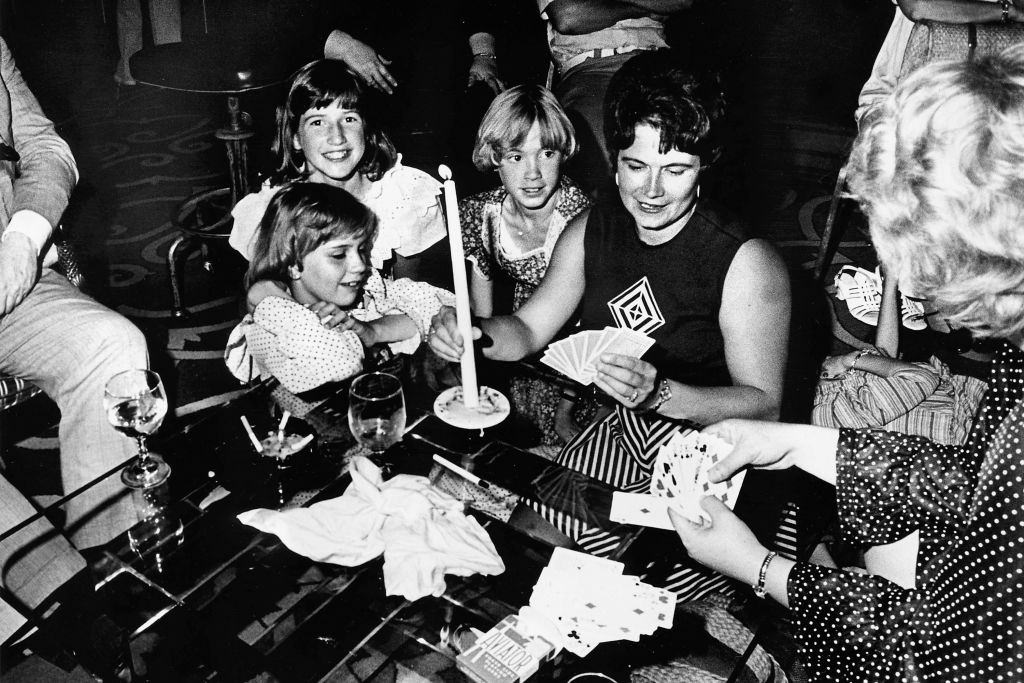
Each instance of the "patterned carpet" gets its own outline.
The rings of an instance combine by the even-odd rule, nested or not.
[[[112,14],[99,12],[94,4],[47,1],[30,7],[21,2],[15,35],[8,35],[25,76],[74,149],[83,176],[65,221],[85,262],[91,294],[138,323],[149,339],[153,365],[162,374],[180,416],[217,403],[240,388],[220,361],[227,334],[237,320],[242,262],[227,248],[213,250],[214,273],[206,272],[197,253],[186,264],[186,302],[193,315],[183,320],[171,318],[165,255],[176,234],[169,219],[178,204],[191,193],[226,184],[224,150],[212,133],[225,120],[224,100],[217,96],[170,92],[147,86],[117,89],[112,80],[115,53]],[[819,302],[805,275],[815,255],[836,172],[853,132],[848,113],[875,49],[866,49],[861,41],[880,41],[888,16],[857,1],[825,6],[808,0],[780,0],[747,12],[745,3],[724,2],[717,19],[744,15],[720,44],[739,94],[734,101],[751,103],[743,125],[745,145],[736,157],[734,170],[750,200],[741,207],[760,232],[780,247],[791,269],[799,301],[797,332],[806,331],[805,343],[823,351],[813,309]],[[265,159],[271,125],[271,105],[281,94],[269,91],[264,96],[243,98],[242,106],[253,114],[259,135],[253,141],[257,165]],[[867,265],[872,253],[862,233],[849,229],[835,263],[853,260]],[[52,449],[53,431],[21,443],[20,449]],[[820,26],[849,27],[841,36],[836,29],[820,35]],[[792,382],[811,381],[799,368]],[[745,42],[752,28],[758,41]],[[45,11],[59,4],[61,12]],[[730,25],[722,20],[708,26]]]

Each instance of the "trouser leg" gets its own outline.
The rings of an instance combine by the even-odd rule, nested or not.
[[[70,492],[131,457],[134,452],[134,442],[113,429],[107,421],[103,405],[103,386],[111,376],[123,370],[148,367],[148,356],[144,336],[128,320],[86,296],[53,271],[47,269],[28,297],[0,322],[0,371],[22,377],[36,384],[57,403],[61,413],[59,432],[61,472],[65,492]],[[68,534],[79,548],[101,544],[130,527],[136,520],[130,498],[116,473],[72,500],[66,506]]]

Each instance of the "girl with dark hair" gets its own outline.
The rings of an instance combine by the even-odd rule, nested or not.
[[[242,381],[273,375],[291,392],[304,392],[330,381],[339,381],[357,373],[363,368],[364,349],[387,343],[394,353],[413,353],[442,301],[451,301],[451,294],[427,284],[407,279],[385,280],[369,261],[378,228],[377,216],[345,190],[325,183],[297,182],[284,185],[271,199],[257,233],[246,279],[250,312],[230,335],[225,357],[231,372]]]
[[[450,278],[444,224],[436,201],[441,185],[424,172],[402,165],[400,156],[386,133],[379,126],[370,90],[339,61],[319,60],[304,66],[293,78],[284,104],[278,110],[278,127],[273,149],[279,162],[264,188],[242,199],[233,210],[234,225],[228,242],[251,261],[255,245],[257,228],[272,197],[285,182],[301,180],[341,187],[374,211],[379,221],[379,233],[370,256],[372,265],[395,277],[418,277],[425,259],[446,264],[435,279],[446,283]]]

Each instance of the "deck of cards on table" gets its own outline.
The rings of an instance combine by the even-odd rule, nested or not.
[[[563,548],[555,548],[548,566],[543,570],[535,586],[529,603],[556,624],[562,636],[565,648],[579,656],[585,656],[600,643],[619,640],[638,641],[641,635],[650,635],[658,628],[672,628],[676,596],[670,591],[642,582],[638,577],[622,574],[624,564]]]
[[[670,506],[695,524],[710,520],[699,502],[706,496],[717,496],[732,510],[745,477],[744,469],[721,483],[711,483],[708,477],[708,470],[731,451],[732,445],[723,439],[694,431],[676,433],[659,451],[653,467],[650,494],[614,492],[610,517],[611,521],[673,530],[667,511]]]
[[[551,344],[540,359],[543,363],[583,385],[591,384],[596,374],[596,364],[602,353],[614,353],[639,358],[654,344],[654,340],[641,332],[626,328],[606,327],[602,330],[590,330],[577,333]]]

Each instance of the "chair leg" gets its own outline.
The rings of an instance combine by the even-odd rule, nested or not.
[[[187,316],[189,313],[183,305],[183,281],[179,265],[179,261],[182,256],[187,254],[192,242],[190,235],[182,234],[170,245],[167,256],[167,262],[172,298],[172,308],[171,313],[172,317],[179,318]]]
[[[847,169],[845,165],[839,171],[834,191],[830,203],[829,210],[815,263],[813,272],[816,283],[821,284],[823,280],[825,273],[830,265],[842,236],[844,226],[836,227],[836,222],[844,191],[846,187]]]

